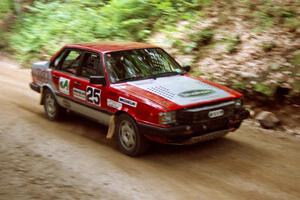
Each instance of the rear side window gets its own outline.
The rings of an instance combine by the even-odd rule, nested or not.
[[[64,51],[56,58],[55,59],[52,64],[52,67],[55,67],[53,68],[58,69],[59,65],[61,62],[63,58],[66,53],[66,50]]]
[[[80,65],[82,54],[79,50],[68,50],[67,54],[63,60],[61,65],[60,70],[65,71],[69,73],[76,74],[77,72],[77,70]]]

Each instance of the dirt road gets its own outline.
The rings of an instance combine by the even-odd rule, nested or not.
[[[300,143],[299,139],[278,134],[273,134],[245,123],[240,130],[216,141],[185,147],[155,146],[149,154],[138,158],[130,158],[118,152],[113,142],[105,139],[107,128],[85,119],[72,115],[62,122],[49,122],[43,115],[43,108],[38,105],[39,95],[29,89],[30,75],[30,70],[17,69],[0,62],[0,200],[29,199],[119,199],[226,199],[261,199],[268,200],[281,199],[295,200],[300,199]]]

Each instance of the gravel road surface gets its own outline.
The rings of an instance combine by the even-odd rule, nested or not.
[[[137,158],[130,158],[118,152],[113,141],[104,139],[108,128],[78,116],[71,115],[61,122],[50,122],[43,116],[43,108],[39,104],[39,95],[29,89],[30,75],[30,69],[19,69],[0,61],[0,200],[16,200],[39,199],[46,200],[61,199],[65,200],[72,199],[140,199],[231,199],[241,200],[245,199],[296,200],[300,199],[300,139],[282,134],[274,133],[253,126],[251,122],[247,122],[237,131],[217,140],[191,146],[179,147],[160,145],[155,145],[148,155]]]

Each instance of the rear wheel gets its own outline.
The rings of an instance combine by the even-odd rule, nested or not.
[[[55,98],[55,97],[52,92],[48,89],[46,89],[44,95],[43,99],[44,107],[45,114],[48,119],[53,121],[54,120],[58,120],[62,115],[64,111],[64,109],[59,105],[58,104]]]
[[[149,146],[149,141],[140,133],[136,123],[131,117],[125,114],[123,114],[118,117],[116,129],[116,138],[119,149],[125,154],[131,156],[137,156],[142,154],[146,151]]]

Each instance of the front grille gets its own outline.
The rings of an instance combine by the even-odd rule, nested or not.
[[[223,129],[226,127],[227,127],[228,123],[228,119],[226,118],[219,118],[221,119],[217,119],[213,120],[203,123],[207,128],[206,130],[209,132],[211,132]]]
[[[232,101],[228,101],[230,102],[227,102],[216,104],[194,108],[189,109],[181,110],[177,112],[177,121],[179,124],[186,125],[202,125],[208,122],[208,126],[214,125],[213,123],[220,120],[221,121],[227,121],[223,119],[227,119],[234,114],[234,102]],[[211,118],[208,116],[210,111],[220,110],[218,109],[223,109],[224,113],[221,117]]]
[[[192,130],[193,130],[192,134],[186,135],[176,136],[172,137],[172,140],[175,141],[180,141],[185,139],[189,139],[189,138],[198,136],[205,135],[212,132],[218,131],[225,130],[229,128],[229,122],[228,118],[217,118],[219,119],[214,119],[200,123],[192,125]]]

